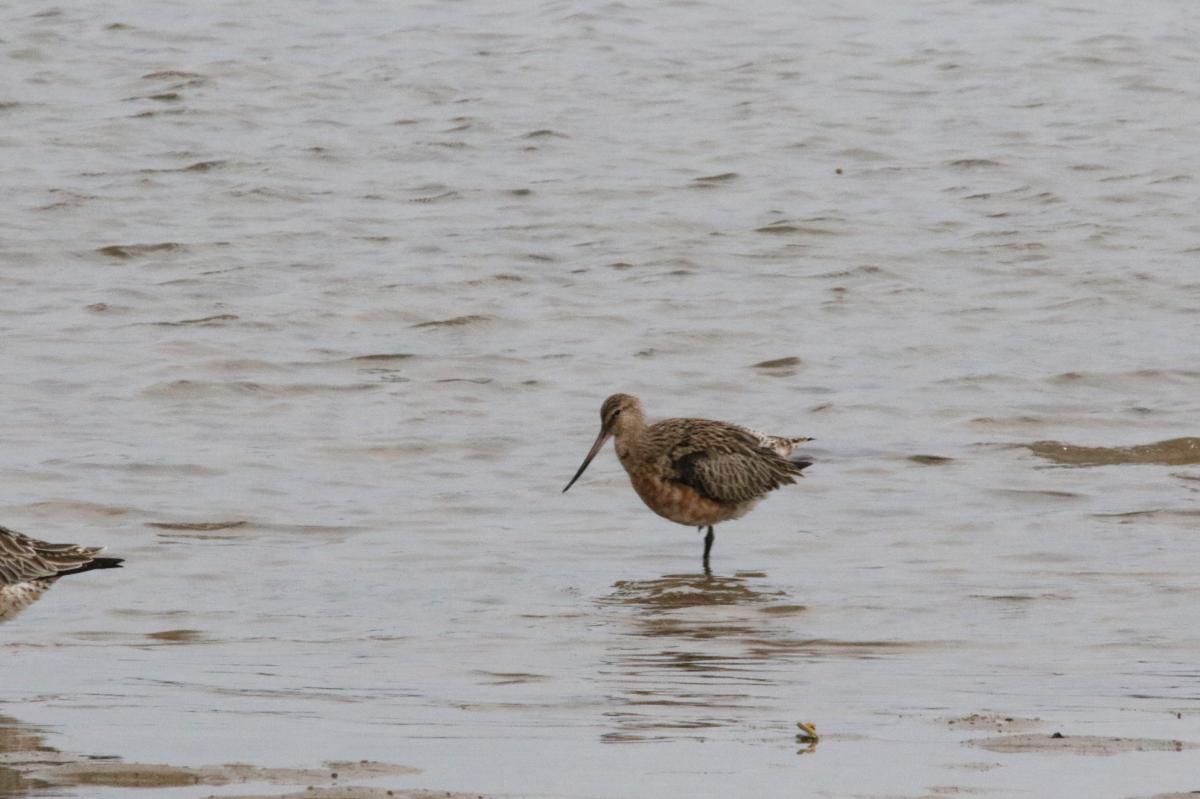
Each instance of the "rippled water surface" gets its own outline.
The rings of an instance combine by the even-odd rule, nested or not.
[[[0,10],[0,155],[7,200],[0,222],[0,522],[43,538],[107,545],[127,568],[69,578],[0,633],[0,710],[60,751],[187,766],[238,761],[281,768],[369,758],[422,769],[394,786],[560,797],[987,795],[1129,797],[1200,789],[1200,754],[1184,745],[1112,753],[978,745],[996,732],[1200,742],[1200,204],[1198,200],[1200,25],[1189,2],[697,2],[163,3],[11,3]],[[652,416],[699,415],[815,438],[808,477],[717,532],[712,575],[700,571],[701,538],[644,510],[609,450],[568,495],[559,493],[596,434],[600,401],[616,390],[639,394]],[[40,788],[0,766],[0,796],[29,796]],[[130,789],[62,786],[50,795],[128,797]],[[235,789],[178,787],[161,795],[188,797]],[[797,722],[816,724],[819,742],[796,740]]]

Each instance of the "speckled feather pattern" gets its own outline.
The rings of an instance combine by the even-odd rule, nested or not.
[[[770,435],[748,428],[742,428],[757,438],[760,446],[773,450],[782,457],[788,458],[801,444],[815,440],[811,437],[786,437]]]
[[[44,579],[7,585],[0,585],[0,623],[9,620],[33,603],[50,587],[52,581]]]
[[[810,463],[787,460],[786,455],[808,438],[768,436],[733,424],[703,419],[669,419],[646,426],[640,403],[631,395],[613,395],[602,407],[602,423],[613,427],[617,454],[638,494],[650,509],[671,521],[694,526],[715,524],[742,516],[771,491],[793,482]]]
[[[72,544],[53,544],[35,539],[0,525],[0,585],[11,585],[41,578],[54,578],[61,572],[74,570],[91,562],[102,549],[101,547],[84,547]]]
[[[70,544],[53,544],[35,539],[0,525],[0,622],[7,621],[41,597],[59,576],[86,568],[96,560],[101,547],[87,547]],[[100,559],[97,566],[117,565],[121,562],[116,559]]]
[[[740,503],[758,499],[783,485],[791,484],[803,468],[781,456],[776,450],[763,446],[759,438],[744,428],[716,421],[696,419],[668,419],[645,428],[638,447],[652,462],[657,471],[692,488],[708,498],[722,503]]]

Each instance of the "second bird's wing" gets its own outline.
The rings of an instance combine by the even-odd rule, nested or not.
[[[59,573],[77,568],[92,561],[101,548],[95,547],[83,547],[71,544],[52,544],[34,539],[0,525],[0,585],[8,585],[40,579],[56,577]]]

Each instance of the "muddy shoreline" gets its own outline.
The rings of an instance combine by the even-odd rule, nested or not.
[[[139,789],[198,787],[220,787],[238,785],[272,786],[269,791],[236,795],[240,799],[282,799],[301,796],[310,799],[374,799],[379,796],[399,799],[483,799],[483,794],[424,790],[398,786],[392,782],[392,778],[417,776],[423,771],[416,767],[370,761],[327,761],[318,768],[271,768],[239,763],[202,766],[187,766],[125,762],[111,756],[91,756],[62,752],[47,744],[41,731],[0,715],[0,796],[4,799],[36,795],[48,789],[80,788],[78,795],[85,796],[87,787]],[[230,793],[221,793],[222,799],[229,799]]]

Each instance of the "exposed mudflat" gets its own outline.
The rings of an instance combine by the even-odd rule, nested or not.
[[[1100,466],[1130,464],[1144,464],[1174,466],[1200,464],[1200,437],[1186,437],[1151,443],[1117,447],[1102,447],[1080,446],[1054,441],[1038,441],[1028,445],[1029,450],[1039,456],[1063,465],[1078,466]]]
[[[20,727],[11,718],[0,717],[0,797],[59,794],[65,789],[88,787],[99,789],[169,789],[243,785],[255,785],[267,791],[262,796],[301,796],[331,799],[366,799],[377,796],[417,799],[434,796],[460,798],[456,794],[378,786],[399,777],[407,778],[422,773],[420,768],[364,760],[355,762],[329,761],[316,768],[269,768],[240,763],[205,766],[186,766],[126,762],[107,756],[88,756],[61,752],[47,745],[41,733]],[[280,794],[288,786],[305,786],[297,793]],[[478,799],[479,794],[470,794],[471,799]],[[358,782],[377,783],[359,786]]]
[[[1007,753],[1064,754],[1081,755],[1107,756],[1130,752],[1179,752],[1200,748],[1200,744],[1178,740],[1065,735],[1059,734],[1014,734],[970,741],[971,745],[994,752]]]

